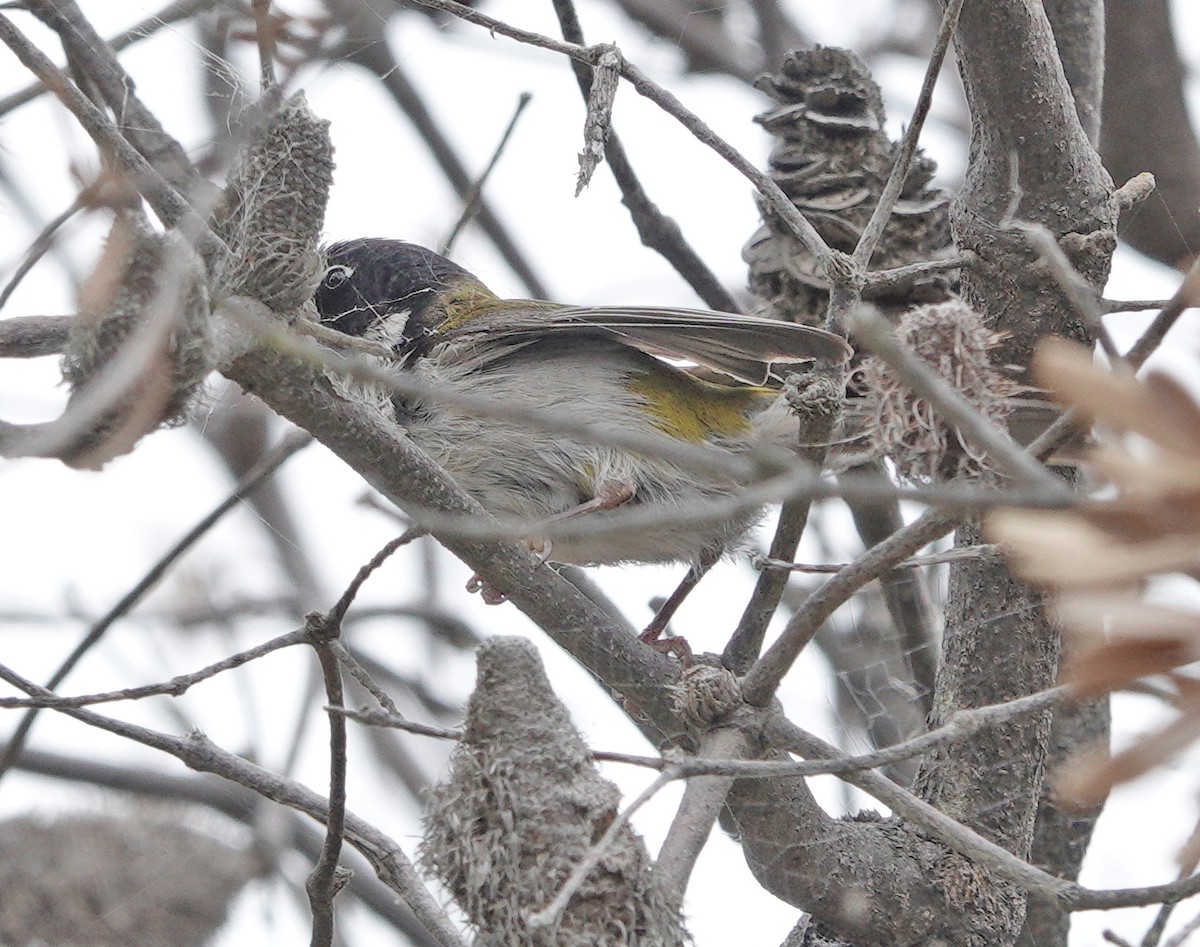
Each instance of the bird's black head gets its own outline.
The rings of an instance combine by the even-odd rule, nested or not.
[[[326,248],[326,270],[314,298],[321,322],[350,335],[374,337],[391,345],[399,351],[410,348],[437,326],[429,323],[441,320],[431,312],[439,300],[453,291],[466,288],[487,293],[486,288],[469,272],[451,261],[425,248],[397,240],[377,238],[362,238],[332,244]]]

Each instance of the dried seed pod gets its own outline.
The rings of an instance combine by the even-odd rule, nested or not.
[[[528,916],[549,903],[576,866],[617,816],[620,797],[617,788],[598,774],[585,745],[549,685],[535,648],[523,638],[491,638],[478,649],[477,685],[469,704],[464,738],[452,758],[450,776],[431,795],[422,863],[442,881],[479,932],[475,944],[544,947],[655,947],[681,944],[688,940],[677,912],[668,906],[653,880],[650,860],[642,840],[626,825],[572,898],[555,928],[534,928]]]
[[[257,871],[249,855],[179,823],[144,816],[68,815],[49,823],[25,816],[0,823],[0,942],[17,945],[54,944],[63,947],[113,947],[135,943],[144,947],[198,947],[209,942],[224,923],[233,899]]]
[[[864,63],[850,51],[820,46],[790,54],[777,73],[760,78],[756,84],[779,104],[756,120],[778,139],[769,158],[769,174],[831,247],[847,252],[853,250],[881,194],[894,161],[896,146],[886,135],[882,95]],[[819,324],[826,309],[829,285],[816,260],[761,201],[764,223],[743,248],[743,257],[750,268],[750,288],[769,312],[786,321]],[[934,162],[918,154],[872,262],[877,269],[933,259],[950,246],[948,199],[930,184],[935,168]],[[951,284],[939,274],[902,290],[899,300],[873,299],[884,311],[918,303],[944,300]]]
[[[311,297],[321,276],[322,261],[318,248],[334,168],[328,122],[314,117],[301,93],[286,101],[257,131],[249,145],[239,154],[228,176],[224,196],[213,216],[212,227],[230,248],[229,258],[218,266],[217,279],[226,292],[255,298],[281,314],[302,307]]]
[[[77,315],[70,328],[62,362],[62,373],[72,389],[67,416],[78,422],[78,435],[63,460],[72,466],[93,469],[132,449],[139,439],[162,424],[179,423],[214,364],[209,301],[204,269],[194,249],[179,233],[156,234],[137,214],[121,213],[115,221],[99,263],[82,288]]]
[[[670,694],[674,708],[689,724],[698,729],[704,729],[727,718],[744,706],[739,683],[735,675],[724,667],[701,664],[693,664],[682,671],[678,683],[672,686]]]
[[[874,453],[892,460],[900,477],[910,481],[939,481],[958,477],[991,475],[988,459],[958,434],[956,428],[940,417],[930,403],[903,384],[884,361],[867,357],[860,368],[861,387],[865,393],[866,428]],[[991,351],[1004,338],[987,327],[982,317],[959,299],[914,308],[901,317],[896,328],[897,340],[910,348],[986,417],[1003,426],[1012,408],[1012,397],[1024,389],[992,364]]]

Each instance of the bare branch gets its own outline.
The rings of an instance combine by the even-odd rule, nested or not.
[[[645,191],[616,132],[611,130],[605,146],[605,156],[643,244],[656,250],[671,264],[707,305],[718,311],[741,312],[739,305],[684,238],[677,223],[662,212]],[[572,0],[555,0],[554,5],[564,38],[580,46],[584,45],[584,38]],[[584,97],[588,99],[592,86],[592,73],[589,67],[574,60],[572,66]]]
[[[182,739],[82,709],[67,709],[59,711],[81,722],[175,757],[193,770],[215,774],[245,787],[266,798],[304,813],[322,823],[329,821],[328,802],[302,785],[225,751],[197,731]],[[362,819],[346,813],[346,839],[370,861],[380,879],[407,902],[419,919],[444,947],[465,947],[464,942],[445,913],[424,885],[399,844]],[[10,682],[32,696],[54,697],[52,692],[20,677],[10,676]]]
[[[793,663],[824,621],[857,590],[921,548],[944,535],[955,527],[958,518],[938,512],[929,512],[873,549],[841,571],[810,596],[803,607],[792,618],[778,639],[747,673],[743,681],[743,693],[748,703],[763,706],[771,697]]]
[[[311,947],[331,947],[334,935],[333,900],[349,879],[351,872],[339,866],[338,862],[346,826],[346,779],[347,757],[346,723],[344,715],[338,712],[343,706],[343,688],[338,661],[329,648],[326,634],[313,642],[320,663],[329,707],[328,715],[330,731],[329,749],[330,785],[325,840],[320,857],[305,881],[313,918]]]
[[[279,636],[265,643],[229,656],[196,671],[178,675],[165,682],[97,693],[74,696],[41,696],[21,698],[0,697],[0,708],[36,708],[69,709],[127,700],[137,700],[152,696],[181,696],[195,685],[282,649],[309,642],[311,635],[306,629],[300,629]],[[0,665],[0,673],[13,674],[11,670]]]
[[[462,212],[439,249],[441,255],[449,255],[458,237],[466,227],[479,213],[483,189],[506,147],[524,110],[532,99],[531,93],[525,92],[520,95],[513,114],[487,164],[464,197]]]
[[[68,331],[74,316],[24,316],[0,320],[0,358],[32,358],[61,353],[66,343]]]
[[[242,478],[229,496],[172,547],[122,599],[98,622],[94,625],[48,680],[47,691],[57,687],[86,654],[102,639],[110,627],[130,610],[161,578],[170,567],[227,513],[238,506],[246,494],[269,476],[293,455],[312,442],[309,436],[294,434],[287,437]],[[0,777],[9,770],[23,748],[38,712],[38,708],[32,708],[23,717],[0,757]]]
[[[688,879],[722,809],[733,781],[733,777],[699,777],[690,779],[655,863],[655,874],[670,903],[677,906],[682,905]],[[747,733],[736,728],[726,727],[704,734],[696,758],[697,763],[712,757],[734,758],[752,753],[752,742]],[[660,778],[681,773],[669,764]]]
[[[621,74],[636,90],[678,121],[702,143],[709,147],[734,167],[755,186],[789,227],[818,261],[827,266],[833,263],[835,254],[774,181],[716,133],[694,113],[685,107],[674,95],[651,80],[638,68],[622,57]],[[561,42],[537,33],[516,28],[451,0],[414,0],[421,5],[448,12],[462,19],[523,43],[556,52],[587,65],[594,65],[595,56],[608,47],[583,47],[576,44]],[[841,282],[856,276],[859,270],[847,258],[830,273],[836,281]]]

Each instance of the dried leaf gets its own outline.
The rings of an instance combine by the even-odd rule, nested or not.
[[[1146,738],[1139,740],[1126,750],[1112,756],[1105,750],[1093,751],[1077,756],[1061,768],[1055,781],[1056,795],[1060,803],[1085,809],[1093,808],[1102,803],[1113,787],[1136,778],[1172,758],[1200,737],[1200,714],[1192,707],[1189,712],[1182,714],[1168,726]]]
[[[1200,568],[1200,546],[1192,535],[1170,535],[1132,543],[1122,542],[1077,514],[1002,510],[989,516],[987,530],[992,540],[1005,546],[1016,572],[1030,582],[1053,588],[1109,588],[1115,584],[1132,584],[1156,573],[1186,571]]]
[[[578,174],[575,195],[577,198],[589,184],[596,169],[604,158],[606,146],[611,132],[612,109],[619,83],[621,59],[617,47],[606,47],[600,54],[595,65],[587,105],[587,113],[584,130],[584,146],[578,157],[580,169]]]
[[[1167,453],[1160,452],[1151,458],[1137,457],[1126,448],[1113,445],[1100,445],[1089,454],[1088,463],[1120,490],[1122,497],[1161,500],[1171,497],[1194,498],[1200,497],[1200,466],[1194,459],[1175,452]]]
[[[1166,443],[1162,445],[1194,458],[1200,457],[1200,408],[1191,395],[1178,381],[1159,371],[1151,371],[1145,377],[1144,384],[1156,406],[1165,427],[1176,433],[1174,445]]]
[[[1124,431],[1136,432],[1169,449],[1200,457],[1200,440],[1191,440],[1177,427],[1176,412],[1165,411],[1154,391],[1130,374],[1102,368],[1094,364],[1090,351],[1081,345],[1058,338],[1048,338],[1039,343],[1033,361],[1034,376],[1041,386],[1056,393],[1060,400],[1081,411],[1094,420]]]
[[[1074,637],[1070,661],[1063,671],[1062,680],[1081,697],[1094,696],[1128,684],[1141,677],[1165,672],[1200,659],[1200,613],[1141,601],[1131,596],[1076,594],[1062,596],[1055,605],[1055,615]]]
[[[1190,836],[1177,854],[1176,858],[1181,878],[1191,875],[1200,863],[1200,820],[1194,826]]]

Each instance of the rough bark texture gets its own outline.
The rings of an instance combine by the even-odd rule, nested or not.
[[[1009,336],[1001,345],[998,362],[1025,366],[1037,338],[1051,333],[1088,341],[1090,332],[1065,301],[1049,273],[1025,247],[1023,238],[1004,227],[1009,216],[1044,225],[1056,236],[1074,265],[1098,289],[1104,282],[1115,241],[1111,183],[1081,126],[1042,6],[1031,0],[1001,0],[990,4],[966,4],[957,39],[960,69],[972,115],[971,157],[964,186],[953,207],[952,220],[959,248],[977,253],[980,265],[963,273],[962,291],[969,303]],[[943,648],[931,723],[937,726],[959,709],[1006,700],[1050,686],[1058,670],[1059,636],[1043,615],[1039,596],[1015,581],[998,562],[971,562],[952,569]],[[1050,732],[1049,714],[1017,720],[940,751],[927,760],[920,780],[924,796],[944,811],[1021,856],[1029,856]],[[1024,918],[1023,899],[997,900],[991,944],[1013,944]],[[960,545],[979,540],[976,526],[959,531]]]
[[[1065,810],[1057,805],[1047,792],[1039,802],[1030,857],[1031,863],[1061,877],[1077,879],[1101,807],[1083,813]],[[1046,767],[1050,774],[1061,763],[1084,747],[1102,742],[1107,743],[1110,721],[1109,702],[1104,699],[1057,708],[1054,715]],[[1030,899],[1025,921],[1017,947],[1060,947],[1067,944],[1071,915],[1050,902]]]
[[[760,842],[747,848],[748,864],[763,887],[790,903],[800,903],[820,922],[811,933],[823,931],[824,943],[832,943],[833,933],[858,947],[901,947],[942,943],[972,947],[991,947],[992,919],[999,912],[1012,911],[1013,892],[998,888],[986,872],[937,843],[924,838],[907,823],[865,812],[853,819],[835,820],[823,817],[802,779],[788,780],[743,780],[736,782],[728,800],[739,835],[756,837]],[[779,812],[790,810],[806,817],[787,823],[779,819]]]
[[[1065,75],[1074,98],[1081,127],[1094,146],[1099,140],[1101,125],[1101,105],[1105,84],[1104,63],[1105,41],[1105,5],[1103,0],[1044,0],[1045,11],[1051,25]]]
[[[1079,3],[1072,0],[1046,0],[1045,6],[1082,127],[1093,145],[1101,140],[1101,102],[1108,99],[1109,88],[1105,68],[1105,6],[1102,2]],[[1045,785],[1037,809],[1029,857],[1035,865],[1061,877],[1076,879],[1101,808],[1086,813],[1068,812],[1057,806]],[[1046,768],[1050,772],[1082,747],[1107,740],[1110,721],[1108,701],[1103,699],[1083,704],[1060,707],[1054,710]],[[1017,942],[1018,947],[1056,947],[1067,944],[1071,916],[1050,902],[1032,899],[1028,903],[1025,921]],[[1110,13],[1113,7],[1111,0],[1106,6]]]
[[[999,364],[1027,365],[1035,340],[1050,332],[1088,341],[1090,331],[1066,303],[1052,276],[1027,247],[1025,237],[1009,228],[1010,218],[1042,224],[1054,234],[1080,272],[1098,288],[1104,282],[1115,241],[1111,183],[1092,147],[1101,88],[1098,4],[1055,6],[1071,76],[1080,89],[1076,106],[1042,5],[1034,0],[1004,0],[989,4],[966,4],[956,39],[962,75],[972,113],[971,161],[965,184],[951,211],[957,246],[975,252],[980,264],[964,275],[963,295],[995,328],[1008,333],[995,358]],[[1015,886],[1000,884],[935,845],[917,841],[906,827],[890,822],[828,820],[799,782],[736,783],[728,802],[752,870],[768,890],[814,914],[806,942],[869,944],[1013,944],[1023,927],[1026,898]],[[960,709],[1003,701],[1051,686],[1058,671],[1059,637],[1042,614],[1040,598],[997,563],[975,561],[954,570],[931,723],[936,726]],[[941,750],[923,765],[920,787],[931,803],[1024,858],[1031,852],[1052,725],[1049,714],[1016,720]],[[1065,872],[1086,832],[1076,833],[1049,810],[1043,810],[1048,863]],[[979,541],[974,525],[959,534],[961,544]]]

